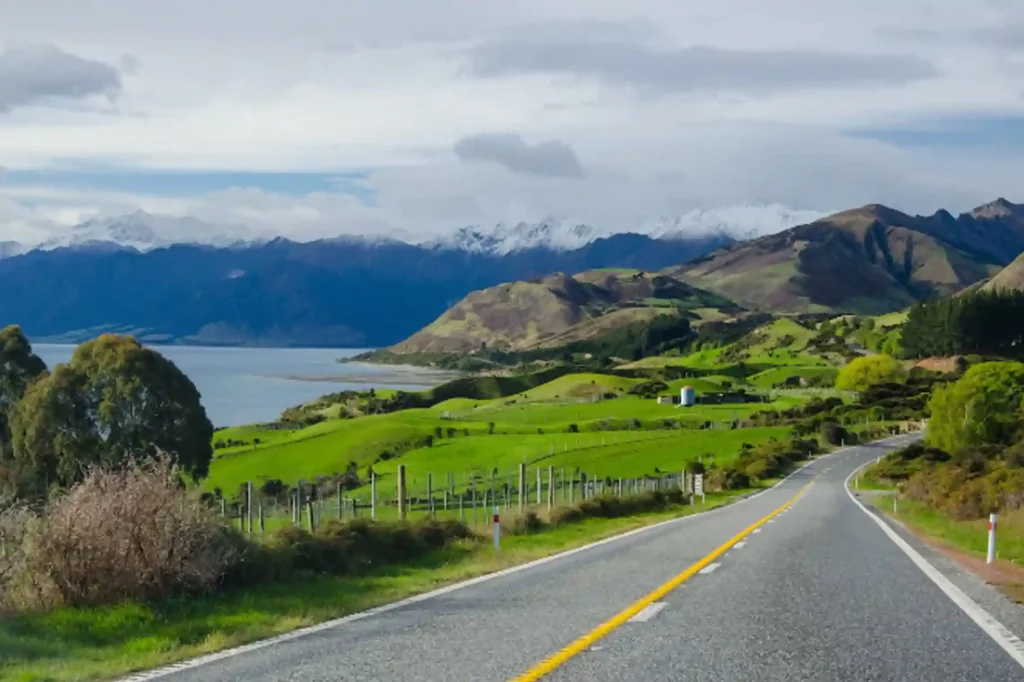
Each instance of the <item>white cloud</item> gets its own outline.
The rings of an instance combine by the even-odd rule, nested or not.
[[[304,238],[342,233],[441,230],[472,222],[533,220],[560,214],[612,225],[723,205],[774,202],[820,211],[879,200],[907,210],[962,209],[1000,194],[1016,196],[1024,167],[996,150],[915,150],[847,135],[848,130],[965,116],[1024,117],[1018,70],[1009,68],[1023,23],[1015,4],[870,0],[692,0],[581,0],[484,3],[467,0],[347,0],[341,4],[309,0],[37,0],[0,4],[0,52],[45,44],[55,65],[44,84],[19,78],[0,91],[0,163],[11,171],[100,166],[156,170],[364,172],[374,206],[339,191],[288,196],[256,187],[223,187],[172,197],[0,182],[0,238],[52,231],[83,217],[141,210],[237,223]],[[54,107],[54,96],[117,96],[116,109]]]

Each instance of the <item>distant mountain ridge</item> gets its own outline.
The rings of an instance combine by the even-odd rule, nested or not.
[[[777,234],[734,244],[666,272],[700,287],[719,293],[751,308],[792,312],[840,311],[862,313],[889,312],[924,298],[952,294],[992,275],[1024,251],[1024,207],[999,199],[955,218],[944,210],[929,216],[911,216],[878,204],[840,212]]]
[[[986,286],[1020,287],[1024,274],[1024,207],[1001,198],[955,218],[944,210],[929,216],[911,216],[879,204],[843,211],[770,235],[731,244],[690,261],[653,273],[635,274],[645,282],[674,282],[706,297],[710,291],[751,311],[774,313],[829,312],[877,314],[901,309],[920,299],[952,294],[980,284],[1018,257]],[[589,290],[610,291],[608,282],[622,284],[626,279],[612,276],[603,288],[587,278],[595,273],[583,273],[573,278],[561,275],[525,282],[510,282],[468,295],[428,326],[390,349],[393,354],[459,352],[495,347],[522,350],[577,340],[581,327],[603,331],[653,319],[658,309],[636,303],[670,297],[653,289],[632,297],[616,298],[617,308]],[[719,301],[712,306],[719,314],[735,314]]]
[[[779,204],[766,205],[745,205],[703,210],[694,210],[678,216],[663,216],[614,228],[599,228],[584,222],[558,218],[550,218],[536,223],[498,224],[487,227],[477,225],[462,227],[449,234],[420,242],[427,246],[501,255],[534,248],[547,248],[555,250],[573,250],[581,248],[599,239],[621,234],[644,235],[655,239],[674,240],[702,237],[721,237],[731,241],[749,239],[779,231],[821,217],[821,212],[790,209]]]
[[[878,204],[844,211],[775,232],[778,222],[799,219],[803,214],[776,207],[772,224],[758,226],[765,209],[698,212],[685,219],[661,219],[636,227],[649,233],[623,232],[606,236],[584,223],[554,220],[492,229],[454,232],[454,242],[435,239],[415,244],[386,235],[348,236],[303,243],[282,238],[245,240],[243,232],[203,235],[209,224],[191,219],[164,219],[138,213],[121,220],[84,223],[69,242],[19,254],[20,245],[3,245],[10,256],[0,260],[0,324],[19,323],[32,338],[75,342],[107,330],[134,333],[144,341],[237,345],[375,347],[395,344],[430,324],[471,292],[502,284],[613,267],[649,271],[735,302],[752,311],[785,312],[828,311],[876,313],[902,308],[915,300],[955,292],[990,277],[1024,251],[1024,207],[1000,199],[955,218],[943,210],[929,216],[911,216]],[[182,245],[165,243],[183,230],[210,243]],[[529,317],[531,311],[510,305],[502,312]],[[739,243],[735,235],[745,230],[756,237]],[[516,344],[514,334],[503,333],[508,344]],[[605,316],[603,324],[629,315]]]
[[[745,205],[693,211],[680,215],[601,227],[563,217],[550,217],[535,223],[527,222],[464,226],[441,234],[420,234],[403,231],[358,235],[343,234],[329,239],[349,242],[394,243],[502,256],[532,249],[571,251],[582,248],[600,239],[622,234],[644,235],[655,239],[684,240],[706,237],[744,239],[778,231],[821,216],[817,212],[796,210],[774,205]],[[61,248],[133,249],[143,252],[176,245],[203,245],[221,248],[253,246],[284,238],[280,235],[238,224],[216,224],[195,218],[153,215],[140,210],[123,216],[91,219],[35,244],[0,241],[0,258],[35,250],[50,250]]]
[[[730,243],[724,236],[664,241],[626,233],[596,240],[579,249],[563,251],[535,247],[503,255],[412,245],[390,240],[370,241],[343,237],[304,244],[280,239],[236,248],[178,245],[142,251],[129,247],[62,248],[31,252],[0,261],[0,325],[18,322],[32,339],[76,342],[105,331],[131,332],[144,341],[224,345],[372,347],[394,344],[432,321],[467,293],[503,282],[539,277],[554,272],[577,272],[611,266],[657,269],[688,260]]]

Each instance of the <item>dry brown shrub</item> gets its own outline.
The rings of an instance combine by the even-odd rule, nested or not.
[[[27,571],[51,584],[60,604],[74,606],[113,603],[130,599],[151,599],[214,586],[230,564],[234,552],[223,527],[200,500],[198,491],[182,488],[178,471],[169,458],[159,457],[111,469],[93,468],[81,483],[51,502],[27,555]]]

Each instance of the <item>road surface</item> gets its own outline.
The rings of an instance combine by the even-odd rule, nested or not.
[[[366,617],[193,666],[134,677],[175,682],[365,681],[372,680],[437,682],[530,680],[575,681],[781,681],[1024,681],[1023,667],[947,596],[846,492],[844,481],[853,470],[901,441],[896,441],[849,449],[817,460],[771,490],[731,506],[643,531],[554,560]],[[596,640],[572,644],[628,608],[646,607]],[[685,582],[652,601],[651,593],[682,572]],[[751,532],[719,556],[707,557],[746,529]],[[791,507],[765,521],[790,501]],[[542,663],[562,651],[559,661]]]

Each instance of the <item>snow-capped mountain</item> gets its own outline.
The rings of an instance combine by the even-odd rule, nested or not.
[[[610,236],[614,232],[605,232],[587,224],[553,218],[537,223],[520,223],[512,225],[501,223],[488,227],[476,225],[459,228],[451,234],[425,241],[424,245],[439,248],[465,251],[475,253],[489,253],[497,255],[504,255],[533,248],[546,248],[557,251],[572,250],[586,245],[601,237]]]
[[[215,225],[192,217],[159,216],[139,211],[127,215],[104,219],[90,219],[44,241],[34,248],[48,250],[65,247],[90,247],[115,245],[145,251],[177,244],[201,244],[219,247],[226,247],[264,240],[268,236],[256,234],[244,226]]]
[[[711,209],[697,209],[676,217],[664,217],[640,227],[636,231],[651,237],[667,239],[712,234],[723,234],[740,241],[772,234],[800,225],[807,224],[825,216],[827,213],[804,210],[796,210],[777,204],[764,205],[741,205]]]
[[[361,235],[343,233],[327,241],[381,245],[401,242],[438,250],[453,250],[501,256],[538,248],[554,251],[571,251],[616,234],[638,234],[657,239],[675,240],[719,236],[742,241],[817,220],[825,214],[772,205],[745,205],[693,211],[680,215],[596,224],[567,217],[549,217],[538,222],[498,223],[491,225],[468,225],[439,236],[400,228],[380,229]],[[37,244],[24,245],[14,242],[0,242],[0,259],[35,249],[48,250],[68,247],[103,249],[130,248],[143,252],[176,244],[198,244],[216,247],[238,247],[263,243],[281,237],[295,241],[310,241],[293,236],[262,233],[247,225],[211,223],[197,218],[156,215],[138,211],[120,217],[91,219],[59,232]]]
[[[747,240],[811,222],[827,214],[821,212],[790,209],[784,206],[773,204],[769,205],[744,205],[704,210],[694,210],[679,216],[665,216],[650,220],[639,220],[632,224],[597,226],[566,218],[552,217],[537,223],[497,224],[489,227],[476,225],[459,228],[451,234],[429,240],[423,244],[433,247],[503,255],[533,248],[546,248],[558,251],[578,249],[598,239],[626,233],[640,234],[657,239],[682,239],[721,235],[737,240]]]

